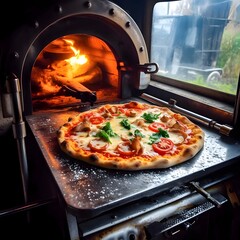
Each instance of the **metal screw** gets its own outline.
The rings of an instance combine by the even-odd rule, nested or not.
[[[112,15],[116,14],[115,13],[114,9],[113,8],[109,10],[109,14]]]
[[[129,21],[127,22],[126,22],[125,26],[129,28],[131,24]]]
[[[140,47],[139,51],[142,52],[144,51],[144,47]]]
[[[61,13],[63,12],[62,6],[58,5],[57,10],[60,14]]]
[[[86,6],[84,7],[91,8],[92,5],[90,1],[87,1],[87,3],[86,1],[84,5]]]
[[[13,54],[14,58],[18,59],[20,57],[18,52],[14,52]]]
[[[39,22],[37,21],[34,22],[34,27],[37,28],[39,27]]]

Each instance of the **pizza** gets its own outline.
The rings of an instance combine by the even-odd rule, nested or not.
[[[170,167],[191,159],[201,150],[204,144],[204,132],[201,128],[186,117],[167,108],[137,101],[130,101],[125,103],[109,104],[105,104],[81,113],[76,114],[76,116],[69,118],[65,124],[61,125],[57,132],[57,138],[61,150],[72,158],[100,167],[111,169],[129,170],[157,169]]]

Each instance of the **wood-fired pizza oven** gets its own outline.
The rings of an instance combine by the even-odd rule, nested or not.
[[[17,208],[13,212],[27,210],[27,218],[30,210],[47,205],[56,224],[60,239],[125,239],[129,240],[140,239],[166,239],[183,229],[188,229],[199,215],[226,203],[227,199],[223,196],[226,190],[223,186],[237,171],[232,165],[239,155],[239,140],[232,144],[219,138],[219,135],[205,127],[209,122],[204,125],[205,118],[199,118],[206,134],[206,143],[203,151],[191,162],[170,169],[133,172],[101,169],[69,158],[61,152],[56,140],[56,132],[60,125],[66,122],[69,116],[107,102],[122,102],[134,99],[158,104],[163,102],[155,98],[139,98],[148,87],[150,82],[150,74],[158,71],[157,64],[149,62],[147,46],[140,30],[131,16],[124,10],[112,2],[105,0],[64,0],[59,3],[51,5],[36,14],[32,14],[33,18],[20,26],[2,43],[1,67],[3,97],[2,102],[4,115],[12,118],[13,133],[17,143],[25,204],[21,209]],[[40,230],[43,221],[38,219],[37,224]],[[213,147],[219,153],[212,153]],[[222,171],[223,165],[228,171]]]
[[[88,103],[112,101],[127,98],[144,89],[149,85],[150,73],[158,71],[157,65],[149,62],[147,49],[142,35],[138,27],[131,17],[120,7],[108,1],[93,1],[78,0],[74,1],[65,1],[59,5],[50,7],[44,12],[36,16],[34,23],[28,23],[18,28],[6,42],[4,68],[6,79],[18,78],[22,94],[24,113],[27,115],[39,110],[57,108],[64,106],[82,105]]]

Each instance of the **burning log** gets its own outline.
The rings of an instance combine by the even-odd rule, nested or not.
[[[89,92],[90,90],[83,86],[82,83],[89,84],[93,84],[99,82],[102,78],[102,73],[100,68],[96,67],[89,72],[88,74],[75,77],[76,78],[68,78],[67,76],[63,76],[58,73],[58,71],[50,69],[42,69],[35,67],[34,67],[32,71],[32,76],[31,74],[32,82],[32,96],[34,99],[38,98],[42,98],[46,97],[50,95],[54,95],[58,94],[62,87],[64,85],[76,91],[81,92]]]

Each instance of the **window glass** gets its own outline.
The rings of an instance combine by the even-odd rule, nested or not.
[[[240,61],[240,0],[181,0],[183,1],[159,2],[154,6],[153,15],[153,21],[151,47],[151,61],[159,63],[159,71],[156,75],[174,79],[207,88],[216,90],[233,95],[236,95],[237,86],[239,77]]]

